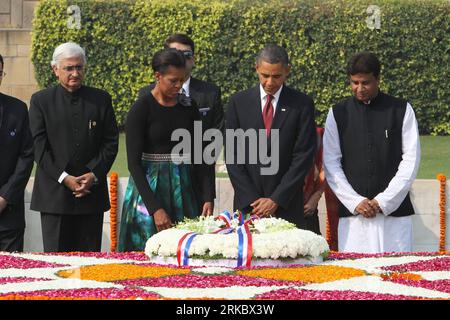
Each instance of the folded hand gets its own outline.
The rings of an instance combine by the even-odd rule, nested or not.
[[[379,213],[381,211],[376,200],[370,200],[366,198],[367,199],[365,199],[359,203],[355,210],[366,218],[374,218],[378,212]]]
[[[64,178],[63,182],[66,187],[71,190],[73,194],[76,198],[80,198],[85,196],[91,193],[90,188],[92,187],[94,180],[94,176],[92,172],[90,172],[83,175],[76,177],[69,175]]]

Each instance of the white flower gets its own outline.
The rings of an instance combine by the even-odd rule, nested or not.
[[[279,218],[269,217],[271,218],[257,219],[253,222],[254,226],[255,229],[260,233],[268,233],[281,231],[286,230],[295,229],[295,225],[285,220]]]
[[[192,272],[198,274],[213,275],[217,275],[224,274],[233,273],[234,269],[227,267],[201,267],[203,268],[198,268],[192,269]]]

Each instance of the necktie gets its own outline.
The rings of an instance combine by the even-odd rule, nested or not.
[[[267,100],[263,110],[263,118],[266,131],[266,135],[267,137],[269,136],[272,123],[273,119],[273,114],[274,112],[272,103],[273,97],[272,95],[267,95]]]

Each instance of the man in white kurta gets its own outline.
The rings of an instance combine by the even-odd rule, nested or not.
[[[409,197],[409,191],[418,171],[420,160],[420,143],[417,122],[411,105],[405,101],[387,95],[379,91],[380,65],[378,60],[372,53],[361,53],[351,58],[348,68],[351,88],[354,96],[346,99],[330,109],[326,121],[324,139],[324,164],[327,181],[340,202],[338,233],[338,247],[341,252],[377,253],[388,252],[412,252],[412,218],[413,210]]]

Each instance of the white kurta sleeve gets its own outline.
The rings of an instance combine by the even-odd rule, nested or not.
[[[349,183],[345,175],[341,164],[342,154],[340,146],[340,141],[337,126],[332,109],[330,109],[326,120],[323,144],[323,156],[325,173],[327,181],[329,185],[337,197],[342,203],[351,213],[356,214],[355,209],[361,201],[362,201],[366,198],[357,193]]]
[[[391,180],[387,188],[381,193],[377,195],[374,199],[378,201],[380,207],[384,214],[388,215],[395,211],[401,205],[412,185],[417,174],[419,168],[421,152],[417,120],[411,105],[407,103],[406,111],[403,119],[402,136],[402,159],[399,164],[398,170],[394,177]]]

